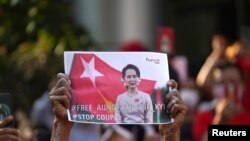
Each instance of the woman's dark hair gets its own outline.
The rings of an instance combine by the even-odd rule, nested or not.
[[[122,70],[122,78],[125,78],[126,72],[128,69],[132,69],[135,70],[137,76],[140,77],[140,71],[138,67],[132,64],[129,64],[125,66]]]

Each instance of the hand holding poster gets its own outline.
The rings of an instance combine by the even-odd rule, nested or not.
[[[71,105],[68,111],[68,117],[70,121],[88,123],[137,124],[156,124],[173,122],[173,119],[166,113],[167,103],[164,101],[168,90],[166,86],[169,77],[167,55],[162,53],[144,52],[64,52],[65,73],[70,76],[69,77],[71,81],[72,93]]]

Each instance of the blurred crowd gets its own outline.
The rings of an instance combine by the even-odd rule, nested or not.
[[[201,67],[197,75],[198,76],[191,76],[188,67],[188,59],[183,55],[179,55],[174,52],[167,52],[169,59],[169,69],[170,79],[176,80],[179,84],[178,88],[185,103],[188,107],[188,111],[183,125],[181,131],[181,141],[203,141],[207,140],[208,125],[213,124],[235,124],[239,125],[244,124],[250,124],[250,41],[243,39],[230,43],[225,35],[219,33],[213,35],[211,39],[211,52]],[[158,126],[154,125],[109,125],[87,124],[74,124],[71,134],[70,140],[75,141],[82,138],[86,138],[90,141],[160,141],[160,135]],[[16,111],[15,117],[17,121],[17,125],[20,130],[23,141],[42,141],[50,139],[54,116],[53,116],[48,99],[48,94],[49,88],[40,98],[35,101],[32,110],[30,117],[28,117],[21,111]],[[134,41],[121,45],[121,51],[148,51],[143,44],[137,41]],[[51,83],[53,84],[54,80],[52,79]]]

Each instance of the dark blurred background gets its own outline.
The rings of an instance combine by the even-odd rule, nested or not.
[[[156,51],[156,44],[157,28],[166,26],[171,27],[175,30],[174,39],[175,53],[183,55],[187,57],[189,61],[189,73],[195,77],[202,64],[207,56],[211,51],[211,39],[213,34],[218,33],[224,34],[232,43],[239,39],[243,28],[249,26],[250,22],[250,0],[159,0],[153,1],[147,0],[141,1],[127,0],[123,1],[109,0],[102,1],[94,0],[0,0],[0,92],[12,92],[14,99],[15,107],[24,110],[28,115],[35,99],[41,96],[44,91],[48,89],[50,80],[59,72],[63,72],[63,51],[70,50],[95,50],[99,51],[120,50],[121,45],[125,42],[131,40],[137,40],[143,43],[150,51]]]

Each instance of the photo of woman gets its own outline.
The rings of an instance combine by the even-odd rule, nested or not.
[[[153,123],[153,107],[150,95],[144,92],[139,90],[137,86],[139,85],[140,81],[140,71],[138,67],[132,64],[127,64],[122,70],[122,78],[121,78],[127,90],[127,91],[123,93],[118,96],[116,102],[115,115],[115,119],[116,123]]]

